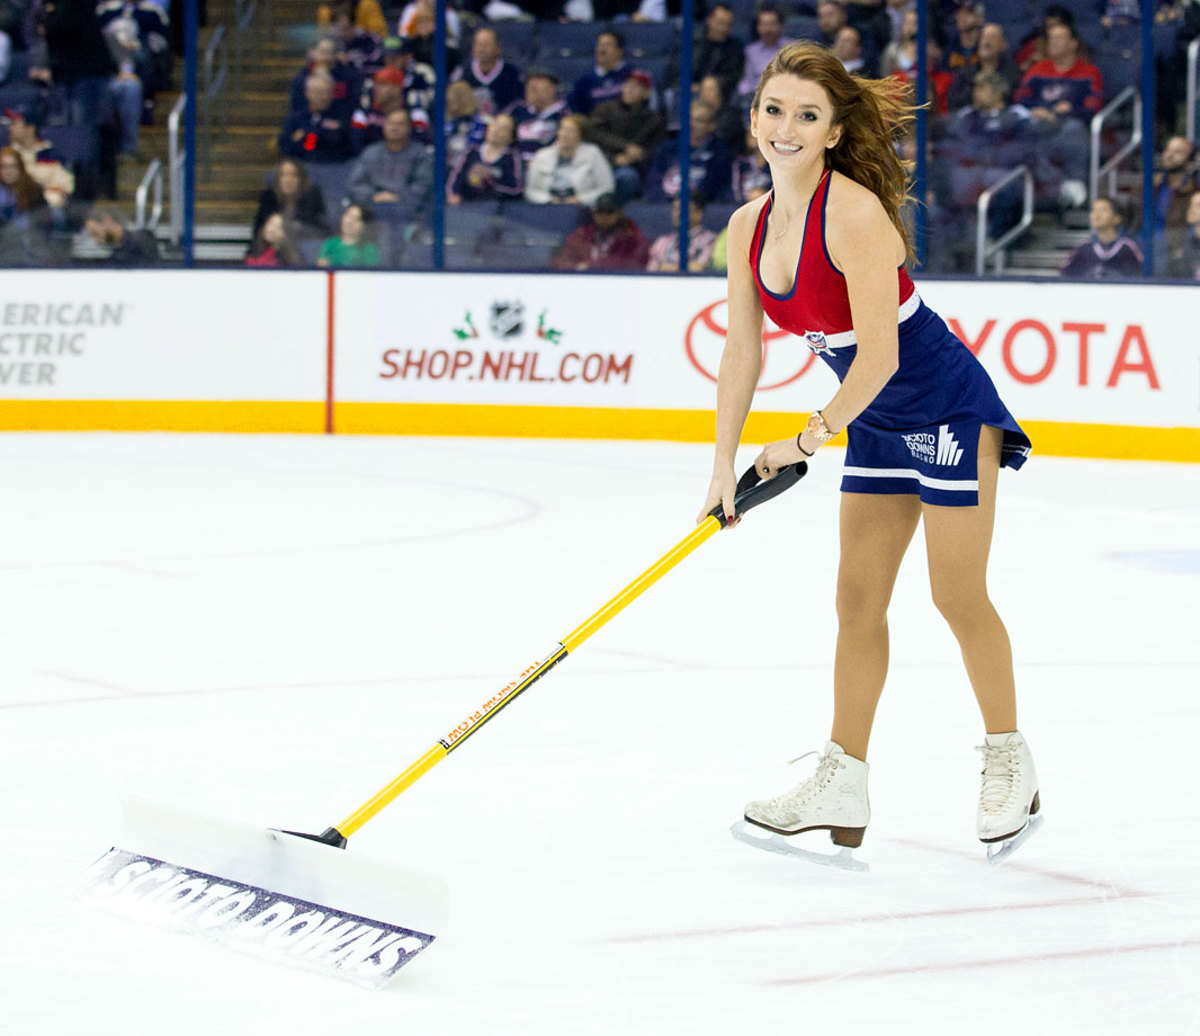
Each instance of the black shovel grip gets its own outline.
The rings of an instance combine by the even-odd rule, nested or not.
[[[756,470],[753,466],[745,472],[738,481],[734,504],[735,508],[735,516],[739,517],[752,508],[772,499],[793,486],[808,472],[807,463],[802,461],[784,468],[774,477],[765,481],[760,481]],[[728,525],[722,504],[719,504],[709,512],[710,516],[717,519],[723,529]]]

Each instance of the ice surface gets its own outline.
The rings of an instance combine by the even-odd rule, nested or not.
[[[873,1033],[1200,1033],[1200,818],[1194,739],[1200,718],[1200,466],[1032,459],[1020,473],[1003,472],[991,586],[1017,655],[1022,727],[1038,760],[1045,825],[1016,855],[994,867],[973,835],[980,722],[952,639],[930,603],[919,535],[903,568],[892,611],[892,671],[871,745],[873,818],[854,873],[748,848],[728,835],[745,802],[788,786],[787,760],[826,741],[829,723],[839,454],[819,457],[801,485],[701,548],[350,841],[355,850],[445,876],[454,903],[451,929],[383,992],[371,992],[83,909],[68,894],[78,874],[111,844],[119,828],[118,790],[244,822],[312,831],[336,823],[686,534],[703,499],[711,455],[698,445],[377,438],[7,434],[0,438],[0,764],[5,800],[0,987],[4,1031],[15,1035],[426,1032],[445,1034],[808,1033],[846,1026]],[[799,844],[830,852],[818,831]]]

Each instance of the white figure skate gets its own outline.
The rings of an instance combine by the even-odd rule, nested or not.
[[[980,841],[988,845],[988,861],[997,862],[1010,854],[1032,834],[1040,822],[1039,812],[1040,806],[1039,784],[1032,756],[1022,734],[1015,732],[986,735],[985,744],[977,747],[984,757],[977,821],[977,830]]]
[[[751,802],[745,808],[745,821],[780,835],[789,836],[812,830],[822,829],[830,831],[832,842],[841,847],[856,848],[861,845],[870,814],[867,790],[868,763],[846,755],[840,745],[829,741],[813,775],[788,792],[771,799]]]

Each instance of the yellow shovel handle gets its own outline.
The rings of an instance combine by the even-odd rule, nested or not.
[[[406,769],[343,820],[332,833],[348,838],[380,812],[403,792],[584,642],[612,618],[714,534],[727,524],[719,506],[674,547],[562,640],[548,656],[530,666],[489,699],[480,709],[468,716]],[[807,469],[802,463],[781,473],[768,482],[759,483],[753,468],[742,477],[734,506],[738,515],[795,484]]]

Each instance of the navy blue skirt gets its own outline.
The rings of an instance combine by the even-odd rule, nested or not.
[[[982,425],[1003,430],[1001,465],[1018,469],[1032,450],[1030,441],[1001,400],[989,375],[968,348],[952,333],[941,318],[923,303],[899,325],[899,368],[873,402],[847,428],[849,442],[841,486],[843,492],[918,495],[924,503],[948,506],[975,506],[978,502],[977,450]],[[843,380],[856,354],[856,345],[830,342],[810,346]]]

